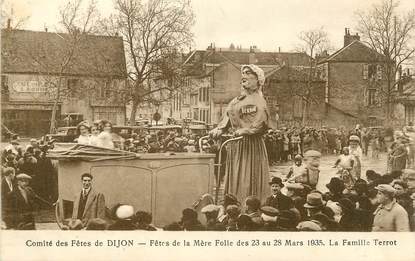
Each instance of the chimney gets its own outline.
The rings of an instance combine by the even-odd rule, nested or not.
[[[278,51],[280,54],[281,50],[281,47],[278,47]]]
[[[11,27],[11,20],[9,17],[7,20],[7,29],[9,29],[10,31]]]
[[[248,56],[248,63],[250,64],[254,64],[256,63],[255,52],[255,46],[250,46],[250,50]]]
[[[346,46],[353,42],[354,41],[360,41],[360,37],[357,32],[355,35],[350,35],[350,30],[349,28],[345,28],[344,42],[344,46]]]
[[[45,32],[48,32],[48,28],[46,26],[45,28]]]

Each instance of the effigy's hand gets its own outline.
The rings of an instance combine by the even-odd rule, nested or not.
[[[234,136],[238,137],[243,135],[247,133],[242,129],[238,129],[234,132]]]
[[[220,137],[223,133],[222,129],[214,128],[216,129],[214,129],[209,132],[209,136],[212,138],[216,139],[220,138]]]

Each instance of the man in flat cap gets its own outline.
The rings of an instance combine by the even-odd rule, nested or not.
[[[410,231],[408,215],[404,208],[396,202],[395,193],[395,189],[391,185],[385,184],[381,184],[376,187],[377,192],[377,199],[380,204],[374,213],[374,219],[373,224],[372,231],[379,232],[388,231],[401,232],[405,232]]]
[[[35,230],[34,209],[35,195],[33,191],[29,186],[29,183],[32,178],[28,175],[24,173],[21,173],[16,176],[17,186],[13,190],[10,196],[10,203],[11,211],[13,219],[9,227],[12,228],[22,230]]]
[[[92,187],[92,183],[93,177],[90,173],[85,173],[81,175],[82,187],[81,192],[76,195],[74,203],[72,219],[80,219],[85,227],[89,220],[89,219],[96,218],[100,218],[105,219],[105,198],[103,194],[98,192]]]

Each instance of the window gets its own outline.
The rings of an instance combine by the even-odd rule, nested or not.
[[[199,112],[200,114],[199,120],[202,121],[206,122],[204,123],[209,123],[209,109],[202,108]]]
[[[190,103],[191,98],[190,93],[186,92],[184,95],[183,100],[183,105],[189,105]]]
[[[191,95],[190,99],[191,101],[191,105],[192,105],[196,106],[198,102],[198,95]]]
[[[199,101],[202,102],[208,102],[209,100],[209,89],[206,87],[203,87],[199,88]]]
[[[375,89],[369,89],[368,92],[368,106],[375,106],[377,103],[377,90]]]
[[[68,79],[67,82],[68,96],[70,97],[74,97],[77,92],[80,82],[80,80],[75,78],[70,78],[72,79]]]
[[[364,64],[363,67],[363,79],[366,79],[364,80],[368,79],[369,70],[369,66],[368,64]]]
[[[3,95],[7,95],[9,94],[8,77],[6,75],[2,75],[1,78],[1,94]]]
[[[199,110],[200,109],[196,108],[194,109],[193,110],[193,119],[195,120],[199,120]]]
[[[376,79],[378,80],[382,80],[382,69],[383,69],[381,65],[377,65],[376,70]]]
[[[382,65],[370,64],[364,64],[363,67],[363,79],[372,79],[381,80],[383,75],[382,73],[383,69]]]
[[[415,106],[411,105],[405,105],[405,120],[408,124],[410,122],[415,122]]]
[[[105,88],[104,92],[106,93],[104,93],[105,97],[104,98],[112,97],[111,96],[112,85],[111,82],[112,84],[111,80],[107,80],[105,83],[105,87],[103,88]]]

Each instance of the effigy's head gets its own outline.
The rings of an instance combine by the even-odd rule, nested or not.
[[[242,65],[241,70],[241,81],[242,89],[247,92],[252,93],[260,90],[260,87],[264,85],[265,79],[264,73],[262,69],[257,66],[253,64],[248,64],[250,65]]]
[[[317,168],[320,166],[321,154],[319,151],[313,150],[309,150],[304,153],[304,159],[306,163],[306,166],[311,167]]]

